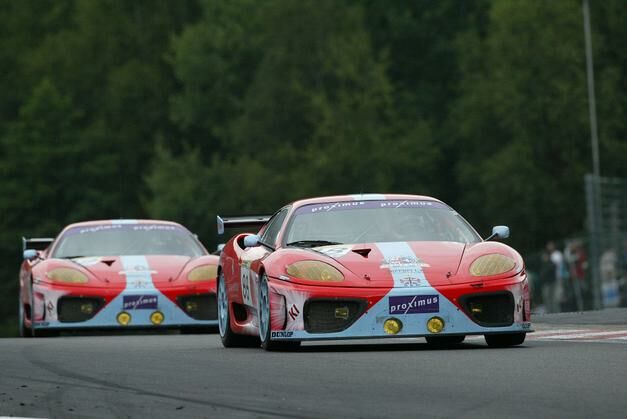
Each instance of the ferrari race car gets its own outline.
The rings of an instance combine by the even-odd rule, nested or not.
[[[523,344],[527,332],[531,332],[529,285],[522,258],[514,249],[494,240],[509,237],[509,227],[497,225],[485,241],[458,213],[439,200],[423,195],[369,195],[335,196],[301,200],[287,205],[271,216],[218,218],[218,232],[223,234],[225,227],[262,226],[258,234],[238,234],[227,242],[220,256],[217,292],[220,337],[225,347],[254,345],[260,343],[265,350],[297,348],[301,341],[366,338],[425,337],[429,344],[443,346],[461,343],[467,335],[484,335],[488,345],[501,347]]]
[[[69,225],[54,239],[23,239],[24,260],[20,270],[20,285],[19,308],[20,332],[22,336],[47,336],[64,329],[105,328],[179,328],[183,330],[213,327],[218,323],[215,293],[218,256],[210,255],[197,238],[181,225],[171,222],[148,220],[112,220],[84,222]]]

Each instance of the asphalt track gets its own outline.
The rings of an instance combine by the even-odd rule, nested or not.
[[[534,325],[539,332],[535,338],[531,335],[522,347],[503,349],[488,348],[482,339],[470,339],[455,349],[432,349],[421,339],[405,339],[397,341],[339,342],[306,345],[296,352],[267,353],[255,348],[223,349],[216,334],[196,335],[161,334],[74,336],[31,339],[0,339],[0,416],[71,418],[75,417],[224,418],[308,417],[321,418],[407,418],[422,417],[445,418],[562,418],[625,418],[627,410],[627,338],[627,309],[619,309],[607,314],[567,316],[544,316]],[[578,330],[577,334],[560,335],[565,330]],[[596,331],[585,339],[581,330]]]

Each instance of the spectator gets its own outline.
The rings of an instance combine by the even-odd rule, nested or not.
[[[587,254],[581,240],[576,239],[568,243],[567,244],[564,251],[564,258],[567,264],[569,275],[572,295],[578,311],[582,311],[584,309],[583,304],[583,294],[586,288],[585,277],[587,266]]]
[[[619,285],[619,271],[618,267],[619,259],[614,248],[609,247],[601,254],[600,263],[601,293],[603,307],[616,307],[620,304]]]
[[[553,241],[549,241],[546,246],[542,256],[541,267],[540,273],[541,277],[543,301],[547,312],[559,312],[561,308],[561,303],[563,295],[563,286],[562,282],[564,277],[564,260],[562,252],[558,250]]]

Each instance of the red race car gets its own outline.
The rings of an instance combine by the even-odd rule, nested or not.
[[[489,346],[510,346],[522,344],[527,332],[531,332],[529,285],[522,258],[514,249],[493,240],[509,237],[509,227],[495,226],[491,235],[484,240],[458,213],[439,200],[427,196],[369,194],[350,196],[335,196],[301,200],[285,206],[272,216],[218,218],[218,232],[222,233],[225,227],[262,226],[258,234],[238,234],[227,242],[220,257],[218,272],[218,311],[220,336],[225,347],[261,344],[265,350],[297,347],[301,341],[364,338],[423,337],[432,345],[450,345],[462,342],[467,335],[484,335]]]
[[[20,312],[20,331],[22,336],[47,336],[64,329],[109,328],[180,328],[184,330],[217,326],[217,314],[215,294],[218,256],[210,255],[196,237],[180,224],[171,222],[150,220],[111,220],[85,222],[68,225],[55,239],[23,239],[24,260],[21,266],[19,306]]]

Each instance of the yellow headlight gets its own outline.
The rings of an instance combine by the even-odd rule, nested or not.
[[[480,256],[470,265],[470,274],[473,276],[488,276],[501,274],[509,271],[515,268],[516,263],[512,258],[499,254],[490,254],[488,255]]]
[[[427,323],[427,328],[429,332],[433,333],[437,333],[441,332],[444,328],[445,324],[444,320],[441,318],[436,316],[429,319]]]
[[[163,313],[159,311],[155,311],[150,315],[150,319],[151,321],[154,325],[158,325],[162,323],[164,319],[164,317]]]
[[[341,272],[334,267],[324,262],[308,260],[306,261],[299,261],[289,265],[286,268],[286,272],[291,276],[297,278],[309,280],[330,282],[335,281],[342,281],[344,278]]]
[[[195,268],[189,273],[187,277],[189,281],[197,282],[198,281],[207,281],[216,279],[217,275],[217,265],[205,265],[201,266]]]
[[[88,277],[81,272],[74,269],[68,268],[57,268],[47,272],[46,275],[50,281],[60,283],[88,283]]]
[[[398,319],[394,318],[390,318],[385,321],[383,327],[384,331],[388,334],[393,334],[393,335],[397,334],[401,331],[403,326],[402,322]]]
[[[124,326],[128,325],[131,321],[131,316],[129,313],[125,312],[120,312],[117,316],[117,320],[120,325]]]

